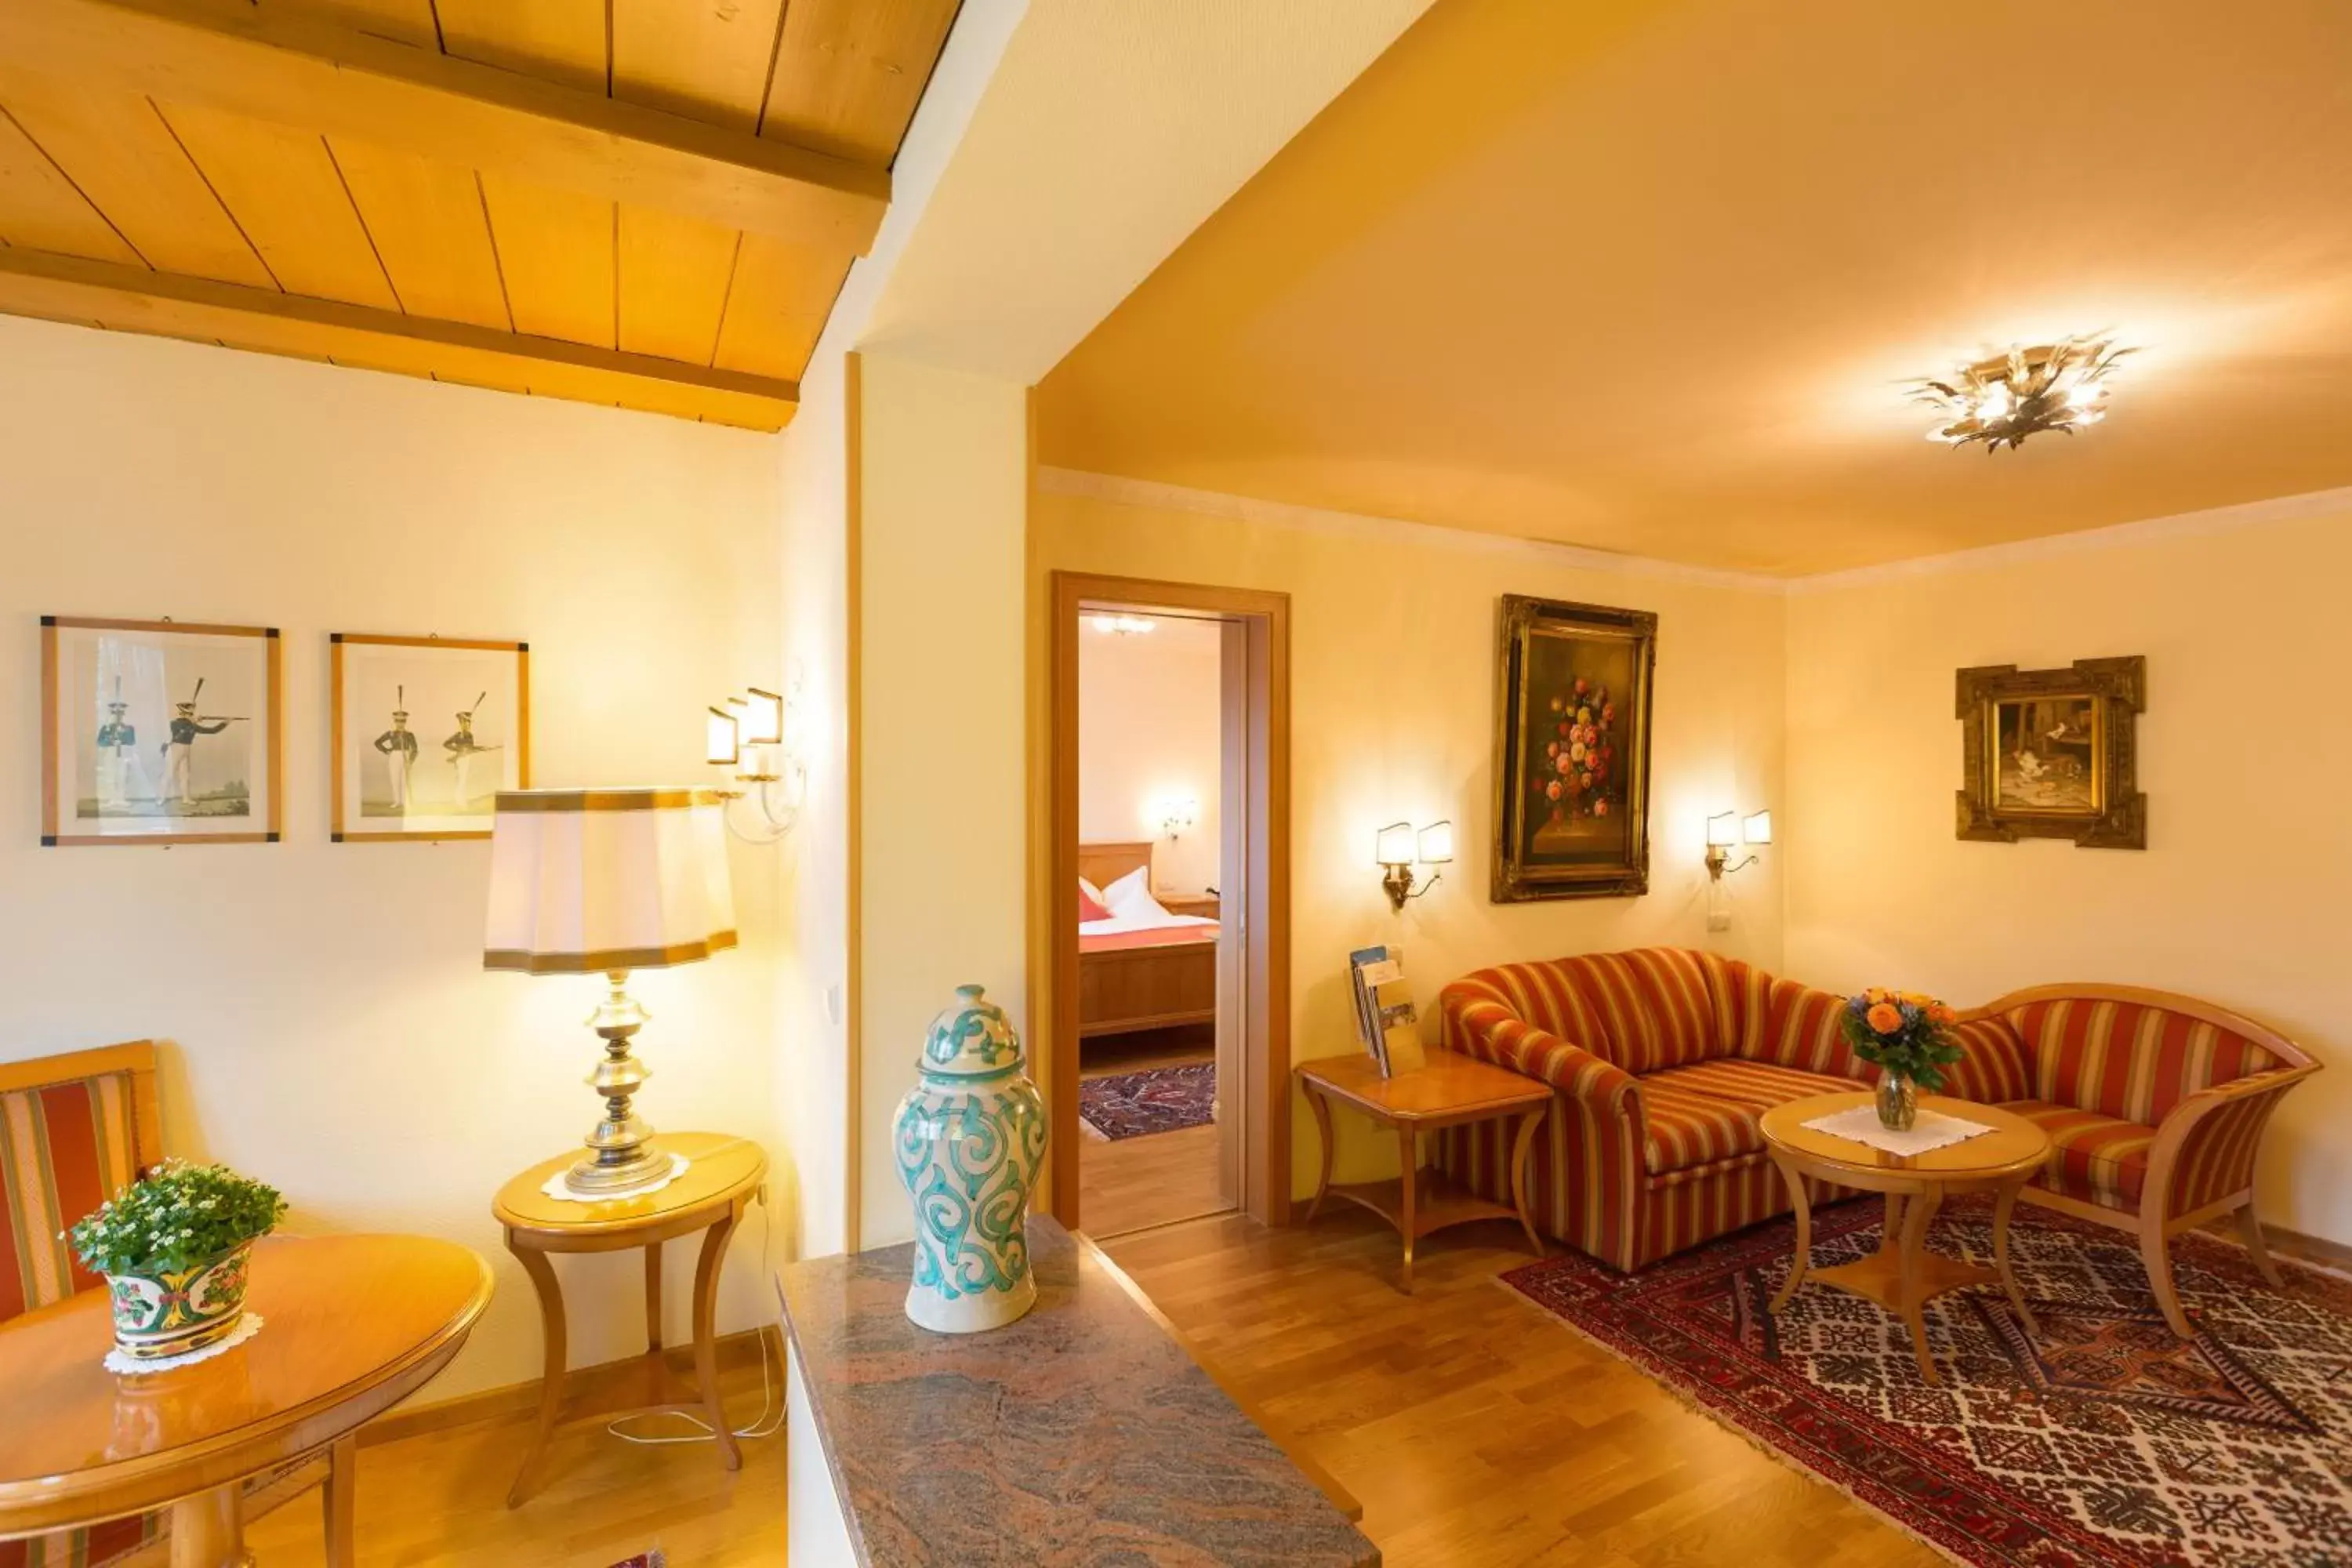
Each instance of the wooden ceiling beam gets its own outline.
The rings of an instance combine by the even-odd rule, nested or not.
[[[0,80],[34,89],[108,81],[168,103],[195,103],[331,135],[355,137],[428,158],[687,215],[732,228],[864,255],[870,245],[891,192],[888,171],[492,67],[265,8],[198,0],[0,0]]]
[[[205,279],[19,248],[0,248],[0,312],[83,323],[485,385],[524,388],[534,395],[652,411],[772,432],[791,420],[799,395],[794,382]]]

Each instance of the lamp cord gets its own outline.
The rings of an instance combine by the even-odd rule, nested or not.
[[[681,1410],[651,1413],[652,1416],[670,1415],[686,1422],[697,1430],[689,1433],[646,1435],[622,1430],[625,1421],[646,1418],[643,1414],[618,1417],[607,1423],[606,1432],[627,1442],[643,1446],[663,1446],[716,1442],[716,1429],[702,1418]],[[786,1412],[776,1403],[775,1393],[781,1372],[772,1378],[770,1340],[763,1324],[760,1338],[762,1381],[762,1412],[749,1426],[732,1429],[730,1436],[740,1438],[758,1438],[773,1435],[782,1427]],[[761,1278],[772,1278],[772,1222],[771,1205],[763,1189],[759,1204],[762,1224],[761,1254]]]

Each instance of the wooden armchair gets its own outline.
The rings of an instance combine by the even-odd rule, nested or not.
[[[2169,1326],[2185,1338],[2195,1332],[2174,1289],[2169,1238],[2231,1214],[2255,1267],[2273,1286],[2281,1282],[2254,1210],[2252,1186],[2261,1135],[2284,1094],[2320,1068],[2296,1043],[2240,1015],[2192,997],[2133,987],[2077,984],[2040,986],[2017,992],[1964,1016],[1965,1025],[2007,1030],[2021,1053],[2030,1097],[2007,1107],[2039,1122],[2053,1140],[2051,1162],[2022,1194],[2027,1201],[2136,1234],[2153,1291]]]
[[[60,1234],[164,1157],[153,1043],[139,1041],[0,1065],[0,1333],[9,1319],[106,1282],[81,1266]],[[1,1568],[161,1568],[170,1552],[165,1515],[150,1513],[0,1543]],[[246,1489],[245,1512],[251,1519],[329,1478],[331,1462],[323,1452],[259,1478]]]

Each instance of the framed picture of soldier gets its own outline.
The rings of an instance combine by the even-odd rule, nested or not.
[[[330,831],[335,843],[488,838],[498,792],[530,787],[529,646],[523,642],[338,633],[331,640],[332,791]]]
[[[277,628],[62,616],[42,617],[43,722],[42,844],[55,847],[277,842],[281,835],[280,640]]]
[[[1490,896],[1495,902],[1570,898],[1637,896],[1647,892],[1650,718],[1658,620],[1653,612],[1504,595],[1498,619],[1495,847]]]

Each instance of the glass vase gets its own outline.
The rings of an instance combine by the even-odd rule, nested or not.
[[[1909,1131],[1916,1123],[1918,1107],[1918,1093],[1916,1082],[1909,1075],[1883,1068],[1875,1092],[1876,1111],[1883,1126],[1893,1131]]]

